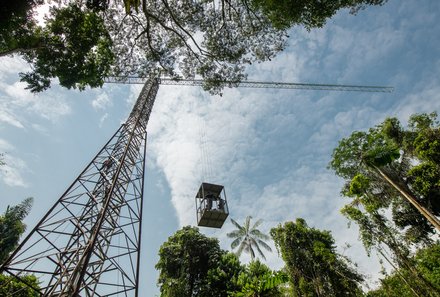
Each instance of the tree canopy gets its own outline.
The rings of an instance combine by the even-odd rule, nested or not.
[[[42,0],[18,0],[14,1],[3,1],[1,6],[0,15],[0,53],[8,52],[10,49],[17,48],[26,47],[30,44],[34,43],[32,30],[35,28],[35,23],[33,10],[38,4],[42,4]]]
[[[117,2],[106,6],[103,1],[89,1],[81,7],[74,0],[66,7],[52,9],[44,27],[39,27],[33,21],[26,22],[26,39],[17,43],[6,43],[1,49],[0,55],[15,53],[23,54],[31,64],[36,66],[31,73],[24,75],[23,79],[35,93],[48,88],[50,79],[57,77],[62,85],[68,88],[89,86],[94,87],[102,85],[104,78],[108,76],[148,76],[159,71],[173,78],[181,77],[192,78],[197,75],[205,80],[205,88],[217,92],[225,85],[225,81],[238,82],[244,78],[245,66],[257,61],[264,61],[270,59],[284,47],[286,32],[272,28],[270,23],[261,13],[252,10],[243,2],[238,0],[224,1],[219,5],[212,1],[175,1],[162,0],[145,2],[125,1],[124,7]]]
[[[82,91],[86,86],[95,87],[102,86],[105,77],[109,75],[114,59],[114,54],[111,48],[112,42],[102,18],[96,12],[83,10],[74,3],[62,8],[51,7],[51,16],[47,21],[44,28],[31,23],[30,34],[26,42],[18,43],[6,45],[8,48],[3,52],[8,54],[16,52],[21,53],[26,61],[33,66],[30,72],[20,74],[21,80],[28,83],[28,88],[33,92],[39,92],[49,88],[51,79],[58,78],[60,85],[69,88],[78,88]]]
[[[22,221],[27,216],[31,209],[33,201],[33,198],[28,198],[24,200],[24,201],[17,205],[12,207],[8,206],[4,214],[0,218],[0,265],[7,259],[9,255],[18,245],[19,240],[20,236],[25,232],[26,226]]]
[[[313,28],[324,26],[327,20],[337,13],[341,9],[348,8],[353,14],[369,5],[382,5],[388,0],[349,0],[331,1],[309,0],[251,0],[251,5],[265,14],[276,28],[285,29],[289,28],[294,25],[302,25],[309,30]]]
[[[414,278],[412,273],[407,267],[402,267],[381,279],[381,284],[379,288],[368,292],[367,297],[405,297],[440,296],[440,243],[438,242],[430,247],[419,250],[413,258],[416,268],[423,277],[431,286],[427,291],[416,290],[418,291],[412,290],[413,287],[420,287],[424,285],[418,278]]]
[[[299,218],[294,222],[287,222],[272,229],[270,233],[286,265],[286,269],[291,283],[293,287],[294,296],[358,296],[362,292],[360,284],[364,279],[350,264],[347,258],[343,257],[336,252],[334,240],[329,231],[321,231],[317,229],[309,227],[304,219]]]
[[[160,258],[156,266],[160,273],[158,284],[160,288],[161,296],[201,296],[212,297],[210,296],[259,297],[269,296],[271,297],[282,296],[283,286],[287,281],[285,272],[273,271],[257,260],[251,262],[247,265],[242,265],[235,254],[221,250],[217,239],[207,237],[199,232],[197,228],[187,226],[178,231],[167,240],[161,247],[159,253]]]
[[[348,137],[341,140],[335,149],[329,167],[346,180],[342,195],[354,198],[353,206],[362,205],[365,210],[371,212],[388,209],[392,210],[393,222],[405,232],[409,241],[418,242],[429,240],[429,235],[434,233],[436,227],[440,232],[440,222],[436,216],[440,215],[439,199],[440,189],[440,128],[436,120],[437,114],[416,114],[411,117],[405,130],[396,118],[390,118],[365,132],[361,131],[355,131]]]
[[[158,283],[160,287],[161,296],[168,296],[172,297],[177,296],[227,296],[227,292],[235,290],[235,286],[236,280],[242,268],[238,260],[234,255],[221,250],[217,239],[207,237],[200,233],[197,228],[187,226],[178,231],[164,243],[162,245],[159,252],[159,260],[155,267],[160,271]]]
[[[30,287],[38,288],[38,279],[33,275],[23,275],[21,278],[22,281],[18,281],[15,277],[2,274],[0,274],[0,296],[9,297],[39,297],[42,295],[35,290]]]
[[[382,4],[385,0],[338,1],[335,5],[330,1],[285,1],[235,0],[219,1],[165,0],[143,1],[127,0],[111,2],[104,0],[86,0],[83,5],[76,1],[69,1],[66,7],[52,8],[44,26],[38,26],[32,16],[33,4],[20,10],[25,12],[18,23],[8,22],[8,29],[0,32],[0,56],[15,53],[23,55],[33,68],[31,72],[22,75],[22,80],[28,83],[32,92],[39,92],[48,88],[52,79],[58,78],[62,86],[69,88],[97,87],[102,85],[106,76],[148,76],[160,72],[173,78],[190,78],[199,77],[204,80],[204,88],[212,93],[219,93],[224,86],[232,86],[246,78],[245,70],[247,65],[272,59],[276,54],[284,49],[288,28],[293,25],[303,25],[308,28],[322,26],[326,20],[340,9],[347,7],[355,9],[369,5]]]
[[[438,230],[440,170],[439,153],[440,131],[436,113],[431,114],[416,114],[411,116],[407,127],[403,127],[397,118],[388,118],[380,124],[366,131],[355,131],[348,137],[341,140],[335,149],[329,166],[338,175],[344,178],[346,182],[341,192],[345,196],[351,198],[351,202],[344,206],[341,211],[348,219],[358,225],[360,238],[368,252],[374,250],[397,270],[395,276],[406,283],[412,294],[427,296],[436,289],[425,279],[412,255],[413,251],[432,244],[432,235]]]
[[[283,288],[281,285],[288,281],[287,275],[281,271],[273,271],[268,267],[257,259],[257,260],[250,262],[239,275],[238,278],[237,283],[241,290],[234,292],[230,292],[230,296],[235,297],[274,297],[283,296]]]
[[[26,226],[22,221],[29,213],[31,209],[33,201],[33,198],[27,198],[19,204],[15,206],[8,206],[4,214],[0,216],[0,266],[6,261],[9,255],[17,247],[21,235],[25,232]],[[31,287],[38,288],[38,279],[33,275],[23,275],[20,282],[16,277],[3,274],[0,274],[0,296],[29,297],[37,297],[41,295],[37,292]]]

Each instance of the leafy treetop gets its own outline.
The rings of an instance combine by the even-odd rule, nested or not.
[[[20,236],[25,232],[26,226],[22,221],[27,216],[31,209],[33,201],[33,198],[28,198],[24,200],[24,201],[17,205],[12,207],[8,206],[5,212],[0,218],[0,264],[4,262],[8,257],[11,252],[17,247]]]
[[[329,167],[346,180],[346,184],[342,191],[343,195],[354,199],[357,204],[361,203],[366,211],[373,212],[391,208],[394,222],[400,228],[411,227],[406,230],[408,239],[415,242],[429,240],[429,234],[434,232],[433,226],[438,229],[439,225],[435,216],[440,215],[440,204],[438,199],[440,192],[440,128],[436,119],[437,115],[433,114],[416,114],[410,117],[407,129],[402,126],[397,118],[388,118],[382,123],[366,131],[355,131],[348,137],[341,140],[335,149]]]
[[[329,231],[323,231],[309,227],[304,219],[299,218],[294,222],[287,222],[272,229],[270,233],[286,265],[287,272],[294,291],[294,296],[358,296],[362,291],[360,287],[363,278],[354,268],[350,267],[348,259],[336,253],[334,240]]]
[[[173,78],[190,78],[199,77],[204,80],[204,89],[218,94],[224,86],[234,86],[246,77],[245,69],[247,65],[272,59],[276,54],[284,49],[287,36],[286,30],[295,23],[310,28],[322,26],[337,10],[347,7],[355,9],[369,5],[380,5],[386,0],[328,1],[298,1],[230,0],[223,1],[209,0],[198,1],[186,0],[127,0],[111,2],[104,0],[86,0],[81,7],[78,1],[66,0],[67,6],[52,9],[45,26],[39,27],[31,17],[33,6],[25,6],[25,16],[1,33],[0,44],[0,56],[16,53],[24,55],[33,68],[31,72],[22,75],[22,80],[26,81],[33,92],[43,91],[49,87],[51,79],[58,78],[62,87],[82,89],[86,86],[94,87],[101,86],[106,76],[148,76],[159,72]]]
[[[330,1],[308,0],[250,0],[252,6],[261,11],[267,16],[276,28],[285,29],[289,28],[294,25],[302,25],[309,30],[313,28],[324,26],[327,20],[337,13],[340,9],[349,8],[352,14],[354,14],[369,5],[382,5],[388,0],[350,0]]]

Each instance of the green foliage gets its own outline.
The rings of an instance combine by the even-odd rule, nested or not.
[[[107,0],[86,0],[86,7],[96,12],[103,11],[104,11],[109,8],[109,1]]]
[[[351,180],[349,190],[347,194],[349,196],[359,196],[363,194],[370,185],[369,181],[367,177],[361,174],[358,174]]]
[[[380,125],[371,129],[367,132],[355,131],[347,138],[342,139],[339,143],[338,147],[334,149],[329,167],[334,170],[336,174],[344,178],[351,179],[358,174],[366,170],[365,166],[384,166],[389,164],[396,160],[400,157],[400,153],[399,149],[394,142],[387,138],[380,130],[381,126]]]
[[[427,292],[432,291],[431,285],[420,271],[421,267],[411,255],[411,250],[431,245],[434,228],[421,213],[421,208],[413,206],[414,201],[436,216],[440,214],[440,203],[438,198],[440,193],[440,168],[438,162],[439,125],[436,120],[437,114],[431,114],[416,114],[411,116],[407,128],[403,128],[398,119],[390,118],[365,132],[353,132],[349,137],[342,140],[334,151],[329,167],[347,181],[341,193],[353,200],[340,210],[344,216],[358,225],[360,238],[369,254],[373,249],[391,264],[399,269],[399,273],[383,280],[383,290],[369,293],[373,296],[413,296],[414,292],[420,292],[420,296],[429,296]],[[390,257],[384,253],[384,247],[392,253]],[[405,287],[398,285],[405,279]],[[392,213],[392,221],[386,214]]]
[[[255,261],[251,261],[246,267],[244,271],[240,273],[238,280],[238,284],[241,288],[241,290],[236,292],[230,292],[230,296],[235,297],[271,297],[282,296],[282,291],[280,286],[288,281],[287,275],[282,272],[276,272],[272,271],[265,265],[257,260]]]
[[[41,30],[39,41],[37,45],[24,52],[25,59],[34,66],[32,71],[27,73],[21,73],[21,80],[28,83],[28,88],[33,92],[40,92],[50,87],[50,79],[57,77],[61,86],[68,88],[78,88],[82,91],[86,86],[95,87],[102,86],[105,77],[108,76],[114,59],[114,55],[111,48],[112,42],[105,26],[104,21],[99,15],[92,11],[84,11],[73,3],[68,6],[61,8],[51,7],[52,18],[48,20],[45,28]]]
[[[208,271],[206,279],[206,287],[203,291],[205,292],[207,297],[210,296],[229,296],[228,292],[235,292],[241,289],[238,283],[238,279],[243,270],[244,269],[240,263],[238,258],[232,253],[226,252],[228,253],[223,252],[219,263]]]
[[[355,11],[368,5],[380,5],[387,0],[366,0],[320,1],[310,0],[304,1],[282,0],[220,1],[164,0],[160,1],[136,0],[109,1],[105,0],[68,1],[68,7],[53,8],[45,26],[38,27],[32,16],[32,1],[18,0],[23,6],[16,22],[4,22],[8,27],[1,32],[0,43],[0,56],[17,53],[25,57],[35,70],[22,75],[22,80],[28,83],[31,90],[37,92],[47,89],[52,78],[58,78],[62,87],[71,88],[100,87],[105,76],[148,76],[159,71],[163,75],[178,79],[200,77],[204,82],[203,88],[213,94],[219,94],[224,86],[231,87],[246,79],[245,67],[253,63],[271,60],[284,48],[287,37],[287,29],[294,24],[303,25],[307,28],[322,26],[337,10],[347,7]]]
[[[407,242],[416,243],[429,241],[429,235],[435,231],[432,226],[408,200],[407,196],[421,204],[435,215],[440,215],[440,202],[438,198],[440,194],[440,130],[436,120],[437,114],[414,114],[409,121],[408,128],[404,129],[397,118],[388,118],[382,123],[364,132],[355,131],[348,137],[341,140],[333,153],[329,167],[346,180],[342,194],[353,199],[352,206],[361,207],[365,212],[374,213],[382,209],[390,209],[393,215],[393,222],[400,228],[405,230]],[[393,185],[389,180],[394,181]]]
[[[12,207],[8,206],[5,212],[0,218],[0,264],[4,262],[8,257],[11,252],[17,247],[20,236],[25,232],[26,225],[21,221],[26,217],[30,211],[33,203],[33,198],[28,198],[24,200],[24,201],[17,205]]]
[[[386,138],[392,140],[395,144],[399,144],[402,143],[403,139],[403,135],[404,133],[403,129],[400,124],[399,120],[396,118],[386,118],[381,127],[382,131]]]
[[[21,277],[22,282],[18,280],[14,277],[0,274],[0,296],[9,297],[38,297],[41,295],[37,291],[31,288],[39,289],[38,279],[33,275],[25,275]]]
[[[22,221],[29,213],[31,209],[33,201],[33,198],[27,198],[17,205],[12,207],[8,206],[4,214],[0,216],[0,265],[6,260],[11,252],[17,247],[20,236],[24,233],[26,226]],[[0,296],[29,297],[37,297],[41,295],[32,288],[39,289],[37,278],[33,275],[25,275],[20,277],[21,281],[20,281],[15,277],[0,274]]]
[[[36,5],[41,3],[43,1],[37,0],[36,1],[30,0],[18,0],[16,1],[2,1],[2,5],[0,11],[0,53],[6,52],[15,48],[26,48],[30,45],[34,45],[38,41],[36,37],[36,25],[33,19],[33,10]]]
[[[324,26],[327,20],[333,16],[339,9],[350,8],[352,13],[356,13],[360,9],[364,8],[368,5],[383,5],[388,0],[354,0],[330,1],[308,0],[252,0],[250,4],[258,10],[261,10],[270,20],[275,27],[282,29],[287,29],[294,25],[303,25],[309,30],[313,28]]]
[[[411,184],[414,189],[419,193],[425,197],[433,195],[440,197],[440,167],[432,162],[427,162],[420,164],[413,167],[408,171],[408,177]],[[434,198],[432,202],[435,202]]]
[[[440,244],[438,241],[436,244],[428,248],[418,251],[415,257],[416,262],[419,270],[424,276],[436,289],[439,294],[440,292]]]
[[[294,291],[294,296],[360,296],[361,292],[360,285],[364,278],[353,268],[349,266],[350,262],[345,258],[336,253],[334,244],[334,240],[329,231],[321,231],[317,229],[308,227],[304,219],[298,218],[295,223],[289,222],[272,229],[270,233],[286,265],[286,269]]]
[[[440,244],[438,243],[430,247],[418,251],[413,259],[417,270],[427,283],[420,282],[420,279],[414,278],[409,268],[401,268],[381,280],[381,285],[378,289],[368,292],[367,297],[407,297],[430,296],[440,296]]]
[[[436,129],[428,129],[420,132],[414,142],[415,150],[418,157],[422,160],[426,161],[430,161],[440,166],[440,129],[438,128]]]
[[[251,226],[250,222],[252,218],[251,216],[247,216],[244,226],[242,226],[232,219],[231,221],[237,229],[227,234],[228,237],[234,239],[231,245],[231,249],[235,249],[238,245],[238,248],[236,255],[239,257],[243,251],[250,254],[252,261],[255,257],[255,250],[257,250],[259,254],[264,260],[266,259],[260,247],[260,244],[265,250],[271,251],[270,245],[267,245],[265,241],[269,240],[271,238],[269,236],[261,232],[258,228],[262,221],[261,219],[256,222]]]
[[[160,258],[156,266],[160,273],[158,283],[160,287],[161,296],[227,296],[228,290],[232,291],[238,288],[235,283],[241,270],[238,260],[233,254],[229,254],[221,250],[217,239],[209,238],[200,233],[197,228],[187,226],[178,231],[165,242],[161,247],[159,253]]]

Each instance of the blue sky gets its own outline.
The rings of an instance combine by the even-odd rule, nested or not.
[[[196,225],[194,196],[202,180],[225,185],[232,219],[242,222],[247,215],[264,219],[262,229],[266,231],[280,223],[300,217],[305,218],[310,226],[331,231],[338,244],[338,250],[354,260],[373,286],[379,275],[380,266],[376,259],[367,258],[354,226],[349,229],[338,209],[348,201],[338,195],[343,182],[326,168],[338,140],[349,135],[354,130],[362,130],[379,123],[387,116],[395,116],[405,122],[412,113],[440,111],[440,1],[401,1],[391,0],[383,6],[366,8],[354,16],[345,11],[340,12],[323,28],[308,32],[300,27],[291,29],[288,48],[271,62],[254,65],[248,70],[250,80],[379,85],[395,86],[394,93],[366,93],[263,89],[227,89],[222,97],[210,96],[197,87],[161,86],[149,125],[141,280],[141,296],[153,296],[159,292],[156,286],[157,274],[154,269],[160,244],[183,225]],[[31,229],[126,118],[140,90],[140,86],[106,85],[101,89],[81,92],[62,89],[55,85],[50,91],[37,95],[30,94],[19,81],[18,72],[27,70],[27,65],[18,58],[2,57],[0,61],[0,152],[5,152],[6,165],[0,171],[0,211],[30,196],[35,197],[35,205],[25,222]],[[229,249],[230,242],[224,234],[234,229],[229,220],[221,230],[200,229],[205,235],[218,237],[223,249]],[[201,134],[206,133],[204,148],[210,162],[211,174],[203,174],[207,162],[201,162]],[[268,263],[274,270],[283,266],[282,261],[275,252],[267,255]],[[353,247],[344,250],[345,243]],[[244,255],[242,262],[250,259]]]

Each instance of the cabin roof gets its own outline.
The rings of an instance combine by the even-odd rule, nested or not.
[[[196,195],[196,198],[200,198],[203,197],[203,191],[205,194],[206,195],[208,191],[209,192],[213,194],[221,195],[220,194],[224,187],[221,185],[219,185],[208,183],[203,182],[200,187]]]

